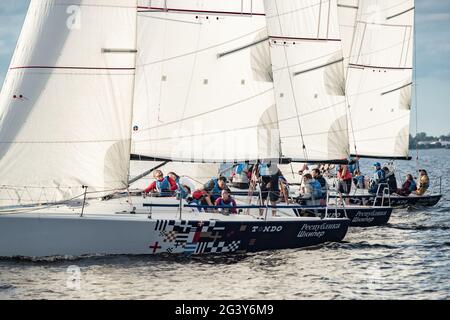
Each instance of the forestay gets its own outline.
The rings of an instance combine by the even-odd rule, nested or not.
[[[366,0],[360,2],[357,23],[351,52],[347,83],[347,88],[353,131],[350,135],[351,143],[351,152],[360,156],[390,158],[408,158],[408,153],[413,63],[414,17],[414,0]],[[344,40],[350,42],[349,38]]]
[[[349,152],[348,141],[348,131],[345,100],[345,83],[342,48],[339,30],[336,1],[306,0],[283,1],[279,0],[265,0],[265,5],[273,66],[274,79],[282,149],[284,157],[304,161],[330,161],[347,159]]]
[[[43,203],[69,199],[83,193],[82,185],[89,187],[88,191],[101,191],[125,188],[127,184],[130,147],[133,83],[135,70],[136,0],[31,0],[25,22],[0,98],[0,108],[2,115],[0,122],[0,204],[10,204]]]
[[[176,161],[199,162],[228,162],[274,158],[280,157],[278,126],[273,87],[271,64],[263,2],[259,0],[236,0],[218,1],[178,0],[156,1],[141,0],[138,15],[138,53],[133,130],[133,154]]]

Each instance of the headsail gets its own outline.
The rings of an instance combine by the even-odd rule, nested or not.
[[[101,191],[127,187],[128,176],[131,115],[135,66],[136,0],[32,0],[24,25],[0,98],[0,110],[4,111],[0,126],[0,203],[24,204],[29,203],[43,203],[70,199],[83,193],[82,185],[88,186],[90,191]]]
[[[346,73],[347,71],[353,42],[356,26],[357,17],[359,6],[360,0],[338,0],[338,15],[340,27],[340,31],[342,42],[343,51],[344,59],[344,67]]]
[[[367,0],[360,1],[355,33],[351,52],[347,83],[347,92],[353,132],[350,133],[351,144],[351,152],[360,156],[388,158],[408,158],[408,153],[413,65],[414,17],[414,0]]]
[[[342,48],[339,31],[336,1],[304,0],[287,1],[275,0],[265,0],[266,11],[270,42],[281,139],[283,156],[301,161],[330,161],[346,159],[348,155],[348,132],[345,105],[345,83]]]
[[[139,32],[135,103],[133,125],[134,129],[132,153],[162,159],[193,162],[230,162],[274,158],[280,158],[277,116],[273,88],[270,54],[268,46],[263,0],[236,0],[218,1],[178,0],[156,1],[140,0],[138,19]]]

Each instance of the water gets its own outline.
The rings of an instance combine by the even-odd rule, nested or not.
[[[204,299],[450,299],[450,198],[446,194],[437,207],[425,209],[404,209],[395,211],[389,225],[385,227],[365,229],[351,229],[344,243],[332,244],[301,250],[287,250],[235,256],[191,258],[181,257],[95,257],[84,259],[45,261],[0,260],[0,299]],[[430,150],[423,154],[421,161],[422,167],[428,169],[431,177],[450,176],[450,150]],[[397,163],[400,170],[411,172],[415,170],[415,162]],[[442,186],[444,193],[450,192],[450,181],[444,180]],[[365,160],[363,164],[367,168],[371,163]]]

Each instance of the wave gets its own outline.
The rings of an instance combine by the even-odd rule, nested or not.
[[[388,228],[402,230],[422,231],[439,230],[441,231],[450,230],[450,226],[446,225],[433,225],[429,226],[425,225],[411,225],[399,224],[397,225],[389,224],[385,226]]]

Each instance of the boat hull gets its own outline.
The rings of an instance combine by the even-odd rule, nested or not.
[[[441,193],[440,195],[411,196],[405,197],[401,196],[391,195],[390,201],[386,196],[384,200],[384,205],[389,205],[395,208],[401,208],[413,206],[422,207],[432,207],[438,204],[438,203],[442,197]],[[353,196],[343,197],[349,199],[351,204],[373,206],[376,199],[376,204],[374,205],[379,206],[383,205],[383,199],[380,197],[376,198],[376,196],[372,195],[351,195]]]
[[[356,207],[352,206],[347,206],[344,211],[344,207],[329,207],[327,212],[325,208],[297,210],[296,214],[300,216],[324,216],[328,212],[328,215],[332,215],[343,218],[343,217],[347,217],[351,220],[350,227],[369,227],[382,226],[387,224],[391,216],[393,209],[392,207],[364,207],[360,206]]]
[[[196,255],[255,252],[267,250],[301,248],[328,242],[338,242],[344,239],[350,223],[349,219],[304,219],[294,218],[281,221],[271,220],[228,221],[210,220],[206,221],[196,220],[155,220],[131,215],[111,218],[103,217],[31,216],[0,216],[0,257],[36,257],[102,255],[123,255],[190,254]]]

